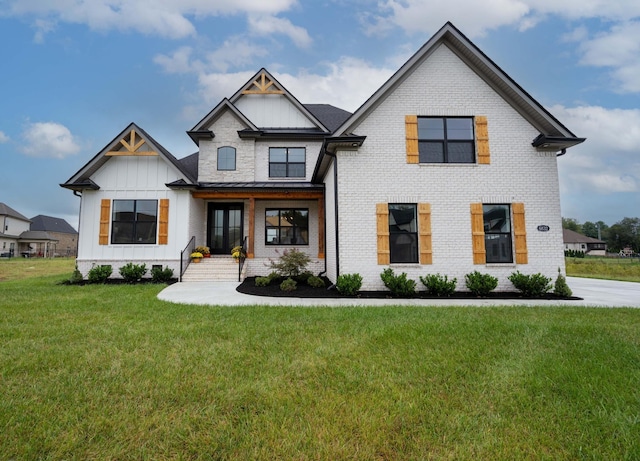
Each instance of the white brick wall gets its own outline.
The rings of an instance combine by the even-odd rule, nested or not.
[[[377,264],[376,203],[402,202],[431,204],[433,264],[426,266],[415,264],[392,264],[396,272],[406,272],[416,281],[421,274],[436,273],[456,277],[459,289],[464,289],[464,275],[475,270],[499,277],[499,290],[512,289],[507,276],[516,270],[526,273],[542,273],[555,279],[559,267],[564,272],[564,264],[556,155],[539,154],[530,144],[539,133],[456,56],[445,46],[441,46],[355,129],[354,133],[368,137],[358,152],[338,152],[340,273],[361,273],[365,290],[384,288],[379,275],[385,267]],[[408,165],[406,161],[404,116],[408,114],[427,115],[487,115],[491,156],[491,165]],[[470,206],[473,202],[498,203],[524,202],[529,263],[525,265],[473,265]],[[538,232],[537,225],[549,225],[550,232]]]

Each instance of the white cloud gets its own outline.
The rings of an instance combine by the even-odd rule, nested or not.
[[[2,131],[0,131],[0,143],[4,143],[9,141],[10,138]]]
[[[551,112],[556,116],[577,135],[589,137],[586,142],[569,150],[567,155],[559,160],[562,188],[570,187],[573,193],[583,192],[587,193],[608,194],[620,192],[640,192],[640,109],[629,110],[617,109],[608,109],[596,106],[585,106],[570,108],[556,106],[551,108]]]
[[[581,64],[599,67],[613,67],[612,75],[618,85],[617,90],[621,92],[640,92],[640,21],[632,21],[612,26],[608,32],[600,34],[583,42],[580,47],[582,53]]]
[[[266,56],[269,52],[266,48],[250,42],[240,37],[233,37],[228,39],[216,50],[207,55],[207,61],[209,68],[215,71],[226,72],[229,68],[247,65],[253,63],[253,58]]]
[[[192,73],[203,65],[198,61],[192,61],[191,58],[193,51],[191,47],[186,46],[177,49],[170,55],[166,55],[160,54],[155,56],[153,60],[154,62],[162,67],[165,72],[175,74],[181,74]]]
[[[378,12],[366,15],[369,33],[387,33],[394,27],[398,27],[410,33],[432,33],[449,20],[471,37],[480,36],[490,30],[505,26],[514,26],[521,30],[525,30],[534,26],[548,15],[558,15],[572,20],[594,18],[598,18],[611,21],[623,21],[640,15],[640,2],[635,0],[488,0],[481,2],[474,0],[453,0],[445,2],[426,2],[422,0],[388,0],[379,3]]]
[[[297,0],[236,0],[232,1],[222,0],[159,0],[151,2],[147,0],[49,0],[45,2],[41,0],[8,0],[3,12],[4,16],[33,16],[36,29],[36,40],[42,40],[45,34],[50,31],[55,22],[83,24],[94,30],[110,30],[114,29],[126,31],[134,30],[138,32],[173,38],[180,38],[196,34],[195,27],[188,17],[203,17],[242,14],[260,14],[273,15],[286,11],[296,4]]]
[[[294,25],[287,19],[276,17],[272,15],[263,15],[249,14],[249,24],[250,32],[257,35],[265,35],[282,34],[288,36],[298,48],[308,48],[313,41],[305,29]]]
[[[23,153],[29,156],[43,158],[54,158],[61,159],[79,152],[81,148],[68,128],[58,123],[52,122],[38,122],[34,123],[30,123],[25,129],[22,135],[25,142],[21,149]]]

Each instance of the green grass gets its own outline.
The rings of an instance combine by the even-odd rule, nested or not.
[[[359,308],[245,307],[212,307],[176,305],[156,300],[162,286],[59,286],[55,284],[70,274],[0,282],[0,459],[266,459],[369,459],[639,459],[640,447],[640,310],[545,307],[363,307]]]
[[[571,276],[580,277],[640,282],[640,259],[636,258],[615,258],[593,257],[588,257],[584,258],[565,258],[567,275]]]
[[[0,258],[0,281],[19,280],[27,278],[44,276],[49,275],[71,275],[75,266],[75,258],[69,258]]]

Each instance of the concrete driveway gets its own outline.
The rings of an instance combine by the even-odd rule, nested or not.
[[[288,297],[284,298],[262,297],[241,294],[236,291],[237,282],[185,282],[172,284],[158,294],[159,299],[176,303],[221,306],[257,305],[342,306],[369,305],[375,306],[386,305],[488,305],[555,305],[611,307],[640,307],[640,283],[611,281],[594,279],[568,277],[567,281],[575,296],[583,298],[582,300],[568,301],[526,300],[497,300],[479,299],[475,300],[435,299],[426,300],[412,299],[346,299],[330,298],[316,299]]]

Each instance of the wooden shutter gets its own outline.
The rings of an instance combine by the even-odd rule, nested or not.
[[[490,164],[490,156],[488,132],[487,116],[476,116],[475,119],[476,146],[477,154],[478,164]]]
[[[514,238],[515,244],[516,264],[528,264],[528,255],[526,237],[525,212],[523,203],[513,203],[512,206],[513,222]]]
[[[473,251],[473,264],[486,264],[485,238],[484,231],[483,210],[482,203],[472,203],[471,208],[472,243]]]
[[[158,244],[163,245],[168,244],[168,228],[169,206],[169,199],[160,199],[159,210],[159,223]]]
[[[417,115],[406,115],[405,118],[406,142],[406,149],[407,163],[411,164],[415,164],[419,163],[418,129],[418,122]]]
[[[108,245],[109,241],[109,235],[110,213],[110,206],[111,202],[110,199],[102,199],[101,202],[100,216],[99,235],[99,245]]]
[[[388,203],[380,203],[376,205],[377,225],[377,246],[378,264],[381,265],[390,264],[389,232],[389,218]]]
[[[419,242],[420,252],[420,264],[432,264],[432,243],[431,220],[431,208],[429,203],[420,203],[418,206]]]

